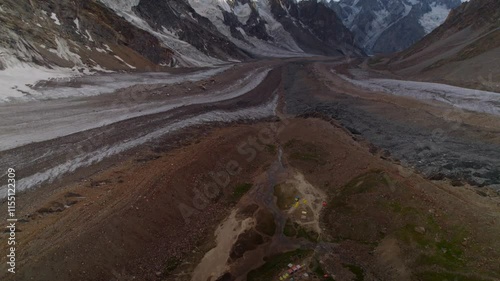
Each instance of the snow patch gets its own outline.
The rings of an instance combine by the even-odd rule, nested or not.
[[[108,52],[113,53],[113,51],[110,47],[110,46],[106,44],[102,45],[105,47]]]
[[[68,43],[65,39],[56,37],[55,39],[57,46],[57,50],[51,49],[49,51],[56,54],[58,56],[63,59],[73,63],[78,66],[83,66],[83,61],[82,63],[81,58],[79,55],[72,52],[71,51],[68,45]]]
[[[236,31],[237,30],[245,37],[247,37],[247,35],[243,28],[239,27],[236,27]]]
[[[252,11],[250,5],[247,3],[243,5],[238,5],[234,7],[234,13],[237,17],[240,22],[241,23],[245,25],[250,17]]]
[[[444,5],[438,5],[437,3],[433,3],[431,6],[431,11],[423,15],[419,20],[419,22],[424,29],[426,33],[430,33],[431,32],[445,21],[448,16],[451,10]]]
[[[79,32],[80,28],[79,19],[77,18],[75,18],[74,21],[73,21],[77,29],[77,32]]]
[[[54,13],[51,14],[51,19],[53,20],[56,25],[61,25],[59,19],[58,19],[56,14]]]
[[[72,86],[46,87],[38,86],[33,89],[30,87],[25,87],[29,91],[29,95],[23,95],[17,94],[15,100],[11,97],[3,100],[7,101],[18,100],[16,101],[30,100],[42,100],[63,98],[70,97],[77,97],[94,96],[104,94],[111,93],[117,90],[135,85],[146,84],[168,84],[187,81],[196,81],[210,77],[227,69],[226,67],[222,67],[193,73],[180,76],[174,76],[168,73],[148,73],[132,74],[126,73],[114,74],[104,74],[71,78],[79,87]],[[31,80],[33,85],[40,80],[53,80],[49,78],[58,76],[47,75],[45,79],[39,79]],[[99,65],[91,68],[95,69],[99,69]],[[67,75],[64,77],[70,77],[76,75]],[[65,80],[65,82],[69,81],[69,78]],[[67,72],[72,70],[65,70]]]
[[[132,8],[138,5],[140,1],[141,0],[100,0],[100,2],[101,2],[113,10],[118,11],[120,11],[124,13],[132,12]]]
[[[124,61],[122,58],[116,55],[114,55],[114,57],[126,65],[130,68],[132,69],[136,69],[137,68],[133,66]]]
[[[96,64],[90,68],[94,71],[106,73],[113,73],[114,71],[106,69],[99,65],[98,65],[95,61],[91,60]]]
[[[0,71],[0,102],[7,102],[15,100],[29,98],[37,94],[31,87],[41,80],[67,79],[78,74],[70,69],[54,67],[50,69],[38,66],[33,66],[26,64],[20,64]]]
[[[88,30],[85,30],[85,31],[87,35],[87,37],[90,42],[94,42],[94,41],[91,35]]]

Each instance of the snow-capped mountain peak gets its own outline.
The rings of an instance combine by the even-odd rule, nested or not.
[[[354,34],[356,39],[356,43],[361,46],[369,53],[389,53],[402,50],[410,46],[444,22],[450,11],[461,4],[461,0],[342,0],[328,3],[341,17],[344,23]]]

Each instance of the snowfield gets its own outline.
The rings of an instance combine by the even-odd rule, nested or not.
[[[431,6],[431,11],[425,14],[420,18],[419,22],[422,26],[427,34],[434,30],[436,28],[444,22],[448,16],[451,10],[444,5],[438,5],[437,3],[433,3]]]
[[[23,65],[12,67],[5,70],[0,70],[0,103],[24,99],[29,99],[38,93],[31,88],[38,82],[44,80],[68,80],[78,74],[68,69],[61,68],[49,69],[42,67]]]
[[[461,109],[490,114],[496,115],[500,115],[500,93],[491,92],[465,88],[458,87],[444,84],[424,82],[410,81],[387,79],[367,79],[363,73],[353,71],[352,73],[356,78],[352,79],[344,75],[339,75],[344,79],[353,84],[365,89],[376,92],[382,92],[394,95],[404,96],[421,100],[432,101],[438,101]]]
[[[240,27],[238,29],[244,38],[246,42],[240,40],[233,37],[230,30],[230,27],[225,24],[222,10],[235,14],[241,23],[246,23],[251,12],[250,8],[247,4],[233,8],[228,4],[226,0],[189,0],[189,3],[198,14],[209,19],[219,31],[240,48],[258,56],[275,57],[288,57],[307,56],[297,44],[290,33],[287,32],[281,24],[273,17],[269,1],[265,0],[255,1],[260,17],[267,22],[266,27],[267,33],[275,39],[273,43],[259,39],[255,37],[247,35]]]

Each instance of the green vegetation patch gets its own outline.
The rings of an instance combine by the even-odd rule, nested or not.
[[[420,233],[416,231],[416,225],[412,224],[408,224],[397,232],[397,235],[400,240],[410,245],[415,243],[422,252],[416,261],[416,266],[435,266],[449,270],[461,270],[465,265],[465,261],[463,257],[463,247],[461,243],[466,236],[467,238],[467,232],[464,228],[456,227],[449,232],[451,233],[445,233],[439,226],[433,217],[428,215],[426,223],[422,224],[426,232]]]
[[[291,158],[297,160],[308,161],[320,163],[320,162],[324,164],[319,155],[314,153],[302,152],[294,152],[291,154]]]
[[[296,228],[297,230],[297,238],[303,238],[312,242],[318,242],[319,236],[315,231],[309,230],[297,224]]]
[[[272,154],[275,154],[277,150],[277,149],[276,145],[269,144],[267,145],[266,146],[266,151],[267,151]]]
[[[263,209],[261,209],[256,213],[257,223],[256,230],[257,230],[262,233],[269,236],[273,236],[275,234],[276,228],[275,220],[273,214],[267,210]]]
[[[299,140],[293,139],[289,140],[289,141],[285,143],[284,148],[290,148],[294,146],[298,141]]]
[[[284,144],[285,149],[290,150],[290,159],[299,161],[306,162],[314,163],[318,165],[324,165],[327,163],[323,156],[327,153],[314,144],[293,139]]]
[[[424,266],[438,266],[450,270],[457,270],[461,269],[465,266],[465,262],[462,257],[463,253],[462,248],[459,242],[453,241],[442,241],[435,243],[430,242],[430,254],[422,254],[416,261],[417,265]]]
[[[318,277],[322,278],[321,280],[331,281],[335,281],[335,279],[333,277],[329,276],[326,278],[323,277],[326,273],[322,267],[318,259],[315,259],[313,263],[311,265],[311,269]]]
[[[298,249],[290,252],[283,253],[266,258],[266,263],[262,266],[254,270],[250,271],[247,277],[247,281],[267,281],[274,280],[278,274],[288,268],[287,265],[290,263],[299,263],[314,252],[311,250],[306,250]]]
[[[380,171],[372,171],[355,178],[348,183],[341,189],[340,193],[335,196],[330,204],[328,204],[327,210],[333,208],[333,210],[341,212],[342,211],[347,211],[351,210],[348,203],[349,199],[353,196],[359,194],[368,192],[374,188],[383,187],[387,187],[389,184],[384,173]]]
[[[487,36],[485,36],[468,45],[459,52],[453,56],[449,58],[440,60],[423,69],[424,71],[428,71],[442,66],[446,64],[451,62],[462,61],[475,57],[491,50],[500,46],[500,31],[495,31]]]
[[[282,210],[286,210],[292,207],[292,206],[295,202],[295,198],[298,194],[296,189],[293,187],[289,185],[283,184],[279,184],[281,185],[276,185],[274,188],[274,196],[276,196],[277,200],[277,206]]]
[[[475,41],[474,43],[470,44],[464,48],[455,56],[454,60],[459,61],[469,59],[479,55],[492,49],[500,47],[500,31],[497,30],[491,33],[487,36],[485,36]]]
[[[288,237],[301,238],[303,238],[309,241],[314,242],[318,242],[319,238],[319,234],[312,230],[307,229],[295,222],[293,222],[289,219],[287,219],[283,232],[284,235]]]
[[[168,274],[169,273],[173,271],[181,264],[181,260],[176,258],[170,258],[166,261],[165,270]]]
[[[283,234],[288,237],[296,237],[297,233],[297,231],[293,223],[290,219],[287,219],[286,223],[284,227]]]
[[[432,239],[430,239],[427,235],[416,232],[415,229],[418,226],[414,224],[408,224],[403,227],[397,231],[397,237],[402,241],[409,245],[413,243],[414,243],[418,244],[421,248],[425,248],[430,246],[432,243]]]
[[[370,65],[377,64],[383,61],[383,57],[379,56],[374,57],[370,58],[368,62]]]
[[[253,230],[248,230],[243,233],[239,235],[237,241],[233,246],[230,253],[230,257],[233,261],[238,259],[242,257],[248,251],[256,249],[260,245],[264,243],[264,239],[263,239],[262,235]]]
[[[252,188],[252,184],[250,183],[242,183],[237,185],[236,185],[233,190],[232,197],[233,201],[237,201]]]
[[[344,264],[343,266],[347,268],[356,276],[354,280],[357,281],[364,281],[364,270],[360,267],[356,265],[352,264]]]
[[[424,272],[416,274],[418,280],[425,281],[490,281],[487,279],[483,279],[472,276],[469,276],[458,274],[442,272]]]
[[[394,213],[403,215],[404,216],[413,215],[419,213],[419,210],[415,209],[416,208],[401,205],[399,202],[391,202],[387,204],[387,207],[393,211]]]

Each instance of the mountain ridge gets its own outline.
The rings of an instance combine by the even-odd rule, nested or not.
[[[104,70],[158,70],[163,67],[186,66],[208,66],[229,62],[242,61],[259,57],[283,57],[317,55],[341,55],[347,53],[355,55],[364,55],[363,51],[355,45],[352,35],[343,25],[335,13],[323,4],[312,1],[297,3],[292,0],[238,1],[214,0],[175,0],[158,2],[150,0],[125,1],[121,0],[63,1],[44,0],[35,2],[27,0],[6,0],[0,6],[0,19],[1,23],[0,48],[3,54],[0,58],[0,68],[8,68],[16,65],[24,67],[69,68],[77,72],[84,72]]]
[[[452,11],[445,22],[431,33],[411,47],[399,53],[392,56],[390,60],[386,61],[386,65],[394,72],[407,76],[411,76],[417,79],[435,81],[496,92],[500,91],[500,72],[497,67],[500,55],[500,2],[492,0],[474,0],[464,3]]]
[[[345,24],[355,36],[357,44],[363,47],[366,52],[371,53],[391,53],[403,50],[409,47],[430,32],[444,21],[451,9],[460,5],[461,0],[346,0],[341,0],[338,2],[331,1],[327,4],[338,13]]]

